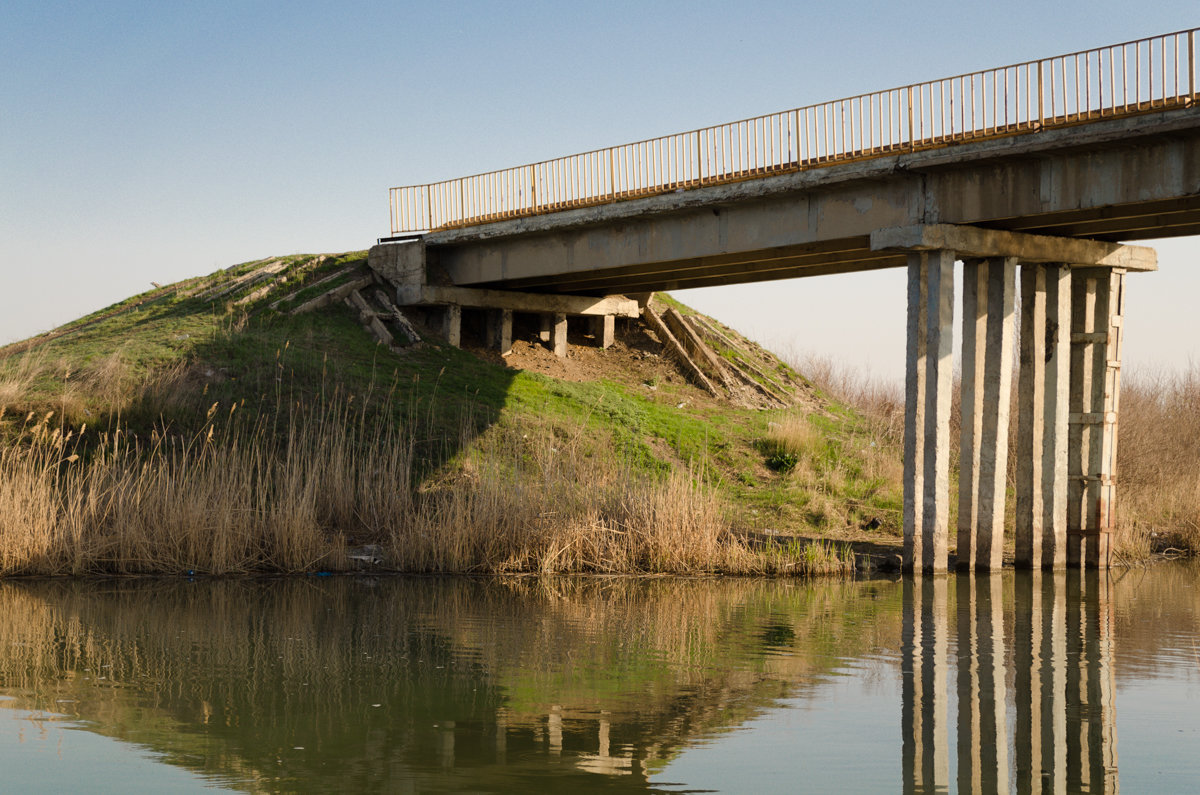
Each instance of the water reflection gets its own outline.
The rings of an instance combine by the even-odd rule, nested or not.
[[[958,771],[957,780],[959,792],[1009,792],[1007,727],[1006,648],[1001,577],[965,574],[956,578],[958,641],[957,670],[958,712]],[[1018,690],[1018,703],[1024,700]]]
[[[1113,792],[1118,790],[1114,692],[1112,581],[1108,572],[1019,572],[1012,578],[1013,600],[1006,605],[1004,579],[998,576],[927,577],[904,581],[903,703],[902,708],[904,791],[918,793],[949,791],[950,775],[946,680],[952,673],[956,683],[956,787],[959,792],[1009,792],[1014,786],[1018,793]],[[957,635],[955,656],[949,656],[947,636],[948,590],[954,588]],[[1012,765],[1009,759],[1008,720],[1010,675],[1015,719]],[[1013,617],[1011,632],[1006,630],[1006,614]]]
[[[0,689],[16,698],[13,707],[33,711],[67,704],[77,725],[153,751],[164,761],[248,790],[369,791],[569,791],[603,786],[642,791],[688,744],[732,730],[788,698],[813,691],[842,659],[866,654],[896,633],[900,595],[892,582],[791,585],[749,580],[462,581],[427,578],[370,581],[339,578],[273,581],[0,583]]]
[[[919,792],[1065,792],[1188,788],[1198,775],[1194,753],[1200,695],[1200,592],[1197,571],[1159,574],[1035,573],[822,583],[711,579],[466,580],[324,578],[187,583],[172,581],[0,582],[0,764],[22,765],[17,738],[45,730],[38,716],[55,715],[55,771],[70,767],[80,734],[105,740],[103,755],[120,745],[199,781],[253,791],[673,791],[703,789],[764,792],[772,787]],[[1138,693],[1121,701],[1121,783],[1117,780],[1116,682]],[[73,783],[89,780],[82,761]]]
[[[904,792],[909,793],[946,792],[949,780],[947,705],[948,628],[947,623],[947,577],[919,577],[904,579],[902,676],[903,688],[902,715],[903,745],[902,753]]]

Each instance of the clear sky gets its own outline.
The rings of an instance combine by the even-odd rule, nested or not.
[[[268,2],[213,0],[203,3],[5,1],[0,12],[0,344],[37,333],[162,283],[269,255],[363,249],[388,232],[387,188],[499,168],[864,92],[1200,25],[1196,0],[966,3],[640,2]],[[825,355],[896,378],[903,372],[904,276],[898,271],[684,292],[680,298],[779,347]],[[1131,276],[1126,361],[1135,366],[1174,366],[1200,359],[1200,321],[1192,308],[1200,287],[1200,241],[1184,238],[1160,246],[1160,273]]]

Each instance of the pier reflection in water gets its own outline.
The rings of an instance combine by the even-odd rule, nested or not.
[[[0,582],[0,759],[7,788],[120,790],[125,774],[97,775],[107,760],[137,759],[137,779],[261,791],[732,791],[1084,792],[1187,791],[1200,776],[1195,750],[1200,737],[1200,570],[1162,567],[1150,572],[1014,573],[815,583],[737,579],[550,579],[326,578],[208,581]],[[1122,753],[1118,783],[1117,712]]]
[[[950,734],[956,734],[956,789],[960,792],[1009,792],[1014,787],[1020,793],[1117,792],[1118,784],[1114,691],[1112,579],[1107,571],[1021,572],[1012,577],[1012,600],[1005,600],[1005,578],[998,576],[919,577],[904,580],[902,731],[904,790],[911,793],[946,792],[950,789]],[[955,653],[951,655],[948,638],[948,596],[953,587],[957,613]],[[958,719],[953,726],[948,722],[948,677],[954,674]],[[1016,715],[1012,748],[1015,759],[1009,762],[1009,681]]]

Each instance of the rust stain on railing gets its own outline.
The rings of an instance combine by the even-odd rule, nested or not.
[[[396,234],[454,228],[763,177],[853,160],[941,147],[968,140],[994,138],[1196,104],[1197,100],[1196,35],[1199,28],[855,96],[767,115],[525,165],[423,185],[394,188],[390,191],[391,232]]]

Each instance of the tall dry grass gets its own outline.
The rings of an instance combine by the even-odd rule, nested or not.
[[[1132,372],[1122,383],[1117,458],[1117,516],[1119,525],[1129,544],[1147,549],[1161,550],[1173,548],[1194,553],[1200,552],[1200,365],[1192,364],[1187,368],[1176,372],[1152,371]]]
[[[333,400],[312,406],[289,405],[273,417],[243,420],[236,407],[211,406],[202,432],[186,439],[163,431],[139,438],[122,431],[66,433],[51,414],[27,417],[14,442],[0,449],[0,574],[298,571],[348,568],[348,548],[368,543],[380,546],[385,567],[408,571],[473,572],[644,572],[811,573],[847,570],[854,563],[843,548],[752,548],[732,532],[716,494],[690,472],[658,479],[607,456],[589,456],[580,444],[497,428],[470,443],[464,437],[452,468],[431,483],[418,484],[412,434],[382,419],[390,414],[355,410],[350,400]]]
[[[856,409],[860,414],[868,433],[877,438],[879,448],[902,451],[903,442],[905,399],[903,383],[871,375],[841,363],[831,357],[808,354],[793,354],[788,357],[788,363],[808,378],[812,384],[829,396]]]
[[[34,384],[43,374],[47,368],[44,357],[36,353],[27,353],[22,355],[0,358],[0,408],[12,406],[25,399]]]

